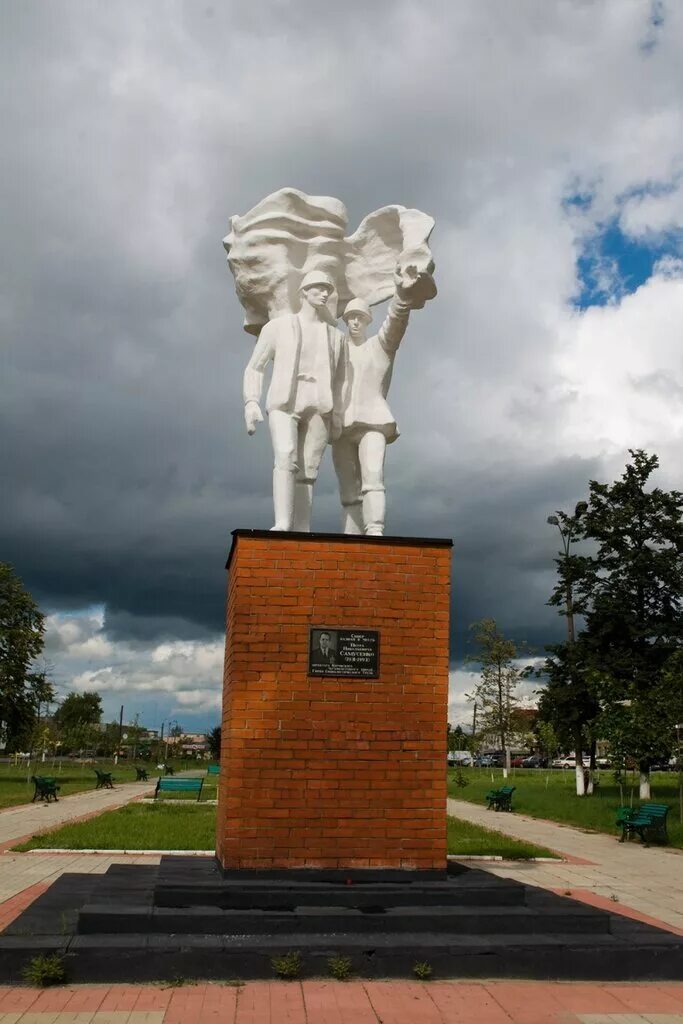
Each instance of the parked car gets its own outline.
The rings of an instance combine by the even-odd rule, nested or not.
[[[447,762],[449,766],[456,767],[454,766],[469,767],[474,763],[471,755],[468,751],[459,750],[455,751],[449,751],[447,755]]]
[[[554,759],[551,763],[551,768],[556,769],[571,769],[576,767],[576,759],[574,754],[570,754],[570,755]],[[589,767],[590,759],[587,757],[583,757],[583,767]]]
[[[474,761],[475,766],[488,768],[493,767],[503,767],[504,763],[504,760],[502,756],[498,754],[486,754],[484,755],[479,755]]]
[[[518,768],[523,766],[526,757],[522,756],[516,756],[511,758],[510,765],[513,768]]]
[[[531,755],[523,760],[521,766],[525,768],[546,768],[548,764],[548,759],[539,755]]]

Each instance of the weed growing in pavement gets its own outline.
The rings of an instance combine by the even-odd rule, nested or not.
[[[433,969],[429,963],[425,961],[416,962],[413,968],[413,975],[420,980],[426,981],[432,977]]]
[[[44,987],[62,984],[66,981],[66,972],[64,956],[56,953],[49,955],[39,955],[31,959],[23,969],[22,975],[27,984],[36,987]]]
[[[302,961],[301,954],[296,951],[290,951],[279,956],[275,956],[271,958],[271,965],[276,976],[282,979],[288,980],[292,980],[298,977],[300,973],[302,965]]]
[[[351,974],[353,965],[350,957],[341,955],[333,955],[327,959],[327,965],[328,973],[337,980],[346,980]]]

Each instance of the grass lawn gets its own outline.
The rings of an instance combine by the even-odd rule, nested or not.
[[[557,855],[551,851],[507,836],[502,834],[456,818],[448,817],[447,821],[448,835],[448,853],[458,856],[472,856],[476,855],[501,856],[507,859],[527,859],[535,857],[553,857]]]
[[[611,771],[600,772],[598,792],[592,797],[577,797],[575,793],[575,776],[572,770],[555,770],[519,769],[513,771],[508,783],[517,787],[513,796],[513,809],[530,816],[574,825],[578,827],[619,836],[619,832],[614,825],[617,809],[621,804],[638,806],[638,776],[629,772],[621,794]],[[504,784],[501,769],[481,769],[471,768],[462,770],[462,775],[469,783],[463,788],[456,784],[456,771],[448,770],[448,796],[485,806],[485,793]],[[653,773],[651,784],[653,802],[667,803],[670,807],[667,823],[671,846],[683,848],[683,825],[680,820],[677,772]]]
[[[0,809],[31,802],[35,788],[30,781],[30,775],[55,776],[60,787],[59,797],[96,788],[96,777],[92,767],[113,773],[114,784],[135,781],[134,762],[121,761],[116,766],[112,760],[98,760],[91,764],[68,760],[53,762],[49,759],[45,762],[33,761],[28,765],[21,762],[17,765],[5,763],[0,764]],[[179,762],[171,762],[176,771],[201,768],[196,761]],[[139,761],[138,765],[146,767],[152,782],[161,774],[154,764]],[[215,797],[215,776],[205,778],[202,799],[211,799],[211,795],[205,795],[212,785]]]
[[[187,806],[155,804],[131,804],[116,810],[107,812],[87,821],[65,825],[56,830],[38,836],[14,848],[19,851],[50,848],[67,849],[117,849],[136,850],[155,849],[212,850],[214,846],[216,813],[215,807],[188,802]],[[549,851],[518,841],[469,823],[448,818],[448,852],[458,855],[498,855],[511,858],[526,858],[536,856],[553,856]]]
[[[37,836],[15,848],[19,851],[50,848],[73,849],[115,849],[138,850],[156,849],[171,850],[214,850],[215,837],[216,808],[212,805],[207,806],[197,805],[196,801],[187,805],[131,804],[113,811],[109,811],[89,820],[65,825],[53,831]]]

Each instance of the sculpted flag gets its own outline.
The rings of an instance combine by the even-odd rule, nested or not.
[[[245,310],[244,327],[249,334],[258,335],[264,324],[282,314],[297,312],[300,306],[299,285],[306,273],[313,269],[327,272],[336,286],[328,304],[330,314],[336,321],[352,297],[363,299],[371,306],[381,302],[394,295],[398,276],[406,289],[412,287],[410,307],[420,308],[437,293],[432,276],[434,265],[428,242],[434,223],[433,218],[417,210],[397,205],[386,206],[366,216],[353,234],[346,236],[348,221],[346,208],[341,201],[330,197],[313,197],[293,188],[284,188],[268,196],[244,215],[231,217],[230,231],[223,241],[238,297]]]

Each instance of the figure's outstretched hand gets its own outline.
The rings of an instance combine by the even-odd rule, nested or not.
[[[403,251],[399,260],[394,276],[397,297],[414,309],[421,309],[425,303],[435,297],[437,291],[433,276],[434,264],[430,253],[426,250]]]
[[[263,421],[263,416],[259,404],[255,401],[248,401],[245,406],[244,415],[246,428],[249,435],[253,435],[256,429],[257,424]]]

